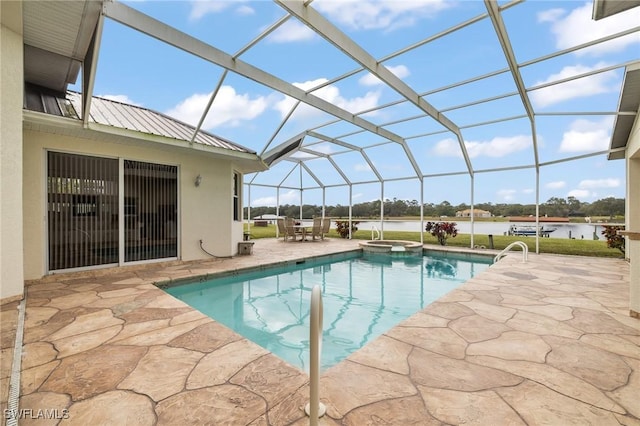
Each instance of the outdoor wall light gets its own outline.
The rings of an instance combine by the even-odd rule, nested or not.
[[[196,187],[199,187],[201,183],[202,179],[201,175],[199,173],[195,179],[194,183]]]

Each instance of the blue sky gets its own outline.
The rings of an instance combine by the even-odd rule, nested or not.
[[[535,203],[535,176],[532,128],[511,73],[501,71],[509,67],[490,19],[485,17],[456,31],[446,31],[488,12],[483,1],[357,1],[315,0],[310,6],[381,63],[460,128],[474,173],[474,202]],[[640,32],[543,60],[553,53],[640,25],[640,7],[594,22],[591,1],[529,1],[507,8],[501,13],[525,87],[536,115],[535,126],[539,162],[544,164],[608,149],[626,63],[640,59]],[[292,162],[282,161],[267,172],[245,178],[261,185],[284,185],[279,194],[280,204],[300,202],[300,191],[292,188],[317,186],[313,175],[326,185],[326,204],[348,204],[350,195],[340,171],[353,183],[351,198],[354,203],[383,198],[420,200],[420,187],[414,170],[404,147],[309,106],[301,106],[284,122],[296,100],[230,71],[224,79],[202,128],[259,152],[271,148],[308,129],[362,148],[386,183],[383,194],[376,176],[361,154],[307,135],[303,144],[312,151],[330,155],[340,172],[325,157],[302,154],[312,175]],[[471,202],[471,181],[456,136],[402,97],[335,47],[293,17],[241,55],[239,59],[300,88],[308,89],[355,70],[360,71],[312,93],[353,114],[370,111],[358,116],[403,138],[421,173],[427,176],[424,181],[424,202],[440,203],[444,199],[454,204]],[[211,94],[220,81],[224,69],[107,19],[101,45],[94,94],[157,110],[194,125],[198,123]],[[138,1],[125,4],[200,39],[232,56],[287,13],[278,4],[267,1]],[[540,202],[555,197],[573,196],[588,203],[608,196],[624,197],[625,179],[624,161],[609,161],[602,155],[540,167]],[[251,185],[251,206],[276,204],[276,189]],[[304,189],[303,203],[322,204],[322,190]],[[417,43],[422,45],[385,61],[388,56]],[[457,84],[484,75],[491,76],[468,84]]]

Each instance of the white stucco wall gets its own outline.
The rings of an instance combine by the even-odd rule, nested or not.
[[[21,297],[24,287],[23,265],[22,190],[22,114],[23,92],[23,43],[20,26],[15,23],[22,23],[21,2],[0,2],[0,170],[0,299]]]
[[[200,249],[199,240],[203,240],[206,250],[218,256],[229,256],[237,253],[237,243],[242,240],[242,222],[233,221],[233,174],[235,169],[232,162],[216,158],[202,152],[196,153],[182,149],[159,146],[142,146],[130,140],[122,139],[120,143],[93,140],[72,136],[29,130],[24,130],[24,180],[25,254],[25,279],[37,279],[46,272],[46,223],[45,152],[49,150],[175,165],[179,167],[178,187],[179,213],[179,258],[183,260],[205,259],[210,257]],[[199,173],[202,177],[201,185],[196,187],[193,182]]]
[[[627,144],[626,158],[627,174],[627,181],[625,225],[625,229],[634,232],[640,232],[640,192],[635,184],[640,181],[640,121],[637,116]],[[640,240],[627,238],[626,243],[626,256],[630,262],[630,310],[636,314],[640,314]]]

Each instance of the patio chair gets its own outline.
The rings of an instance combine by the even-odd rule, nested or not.
[[[326,217],[322,219],[322,227],[320,236],[322,240],[324,237],[329,232],[331,223],[331,219]]]
[[[291,238],[295,241],[297,239],[296,236],[300,233],[296,232],[295,225],[295,223],[293,219],[289,217],[285,218],[285,224],[286,236]]]
[[[285,240],[286,242],[288,236],[285,224],[285,220],[283,218],[279,218],[278,217],[277,222],[278,235],[282,237],[284,242]]]
[[[317,217],[313,219],[312,233],[311,231],[312,236],[312,240],[316,240],[316,237],[321,238],[322,236],[322,218],[318,217]]]

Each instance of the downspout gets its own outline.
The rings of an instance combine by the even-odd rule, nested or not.
[[[352,189],[353,185],[349,184],[349,233],[349,239],[352,239]]]
[[[380,239],[384,241],[384,181],[381,181],[381,193],[380,198],[381,202],[380,211],[380,218],[381,222],[380,227],[381,225],[380,232]]]
[[[251,225],[250,221],[251,215],[251,184],[248,184],[248,195],[247,216],[247,236],[243,239],[248,239],[248,234],[249,235],[250,235]],[[245,235],[243,232],[243,238],[244,236]]]
[[[280,216],[279,210],[280,204],[279,200],[279,196],[280,186],[276,187],[276,222]],[[278,226],[276,226],[276,238],[280,237],[279,236],[278,230]]]
[[[424,222],[424,177],[423,177],[421,178],[420,179],[420,196],[421,194],[420,201],[420,241],[424,246],[424,231],[425,227]]]
[[[539,167],[536,167],[536,254],[539,254],[539,233],[540,235],[539,228],[539,182]]]
[[[303,202],[303,198],[302,179],[302,165],[300,164],[299,163],[300,181],[300,197],[299,214],[299,218],[302,225],[302,213],[303,209],[302,208]]]
[[[475,177],[472,173],[470,185],[471,189],[471,223],[470,221],[471,227],[470,248],[474,248],[474,234],[475,236],[474,230],[475,220],[474,197],[475,181]]]

